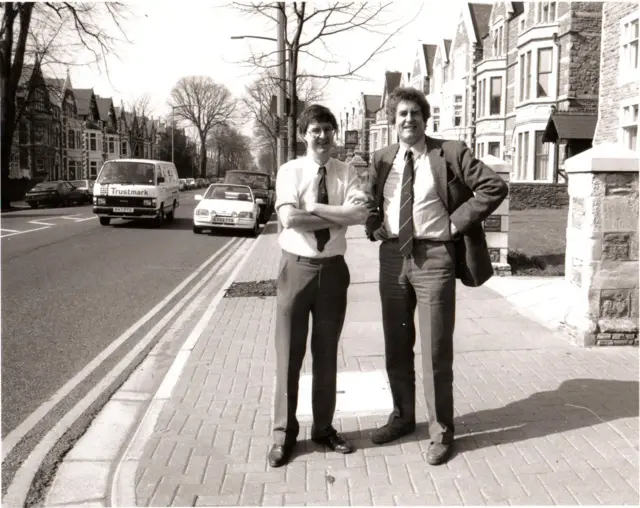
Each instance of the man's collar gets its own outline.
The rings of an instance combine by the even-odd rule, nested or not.
[[[409,146],[401,141],[399,142],[400,146],[400,152],[404,155],[409,148],[412,152],[415,159],[417,157],[425,151],[426,143],[425,137],[421,137],[419,141],[413,145]]]
[[[323,165],[319,163],[312,157],[313,156],[307,154],[304,158],[305,160],[305,166],[311,169],[312,167],[314,171],[316,171]],[[324,165],[327,170],[332,159],[331,156],[325,163]]]

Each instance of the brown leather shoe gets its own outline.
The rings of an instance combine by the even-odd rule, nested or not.
[[[288,444],[282,445],[274,444],[271,448],[268,454],[268,461],[270,466],[275,468],[280,467],[288,463],[290,459],[294,446],[294,444]]]
[[[428,464],[433,465],[437,465],[445,463],[450,458],[453,447],[451,443],[447,444],[431,442],[429,446],[426,459]]]
[[[394,426],[387,424],[373,432],[371,436],[371,441],[375,444],[379,445],[391,442],[415,431],[415,425]]]
[[[324,437],[318,438],[311,438],[315,443],[325,445],[333,451],[343,454],[348,454],[354,451],[353,445],[346,439],[336,432],[336,433]]]

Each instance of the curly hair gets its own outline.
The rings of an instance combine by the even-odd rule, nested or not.
[[[395,122],[396,111],[398,104],[402,101],[410,101],[419,105],[425,122],[430,118],[430,106],[424,94],[417,89],[408,87],[397,87],[390,95],[387,100],[385,112],[388,120],[391,123]]]
[[[308,127],[311,123],[316,122],[320,123],[323,122],[330,123],[334,130],[338,130],[338,126],[336,118],[329,108],[318,104],[314,104],[307,107],[300,116],[298,122],[298,131],[300,136],[304,138]]]

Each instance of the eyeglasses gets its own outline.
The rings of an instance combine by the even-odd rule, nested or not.
[[[315,138],[319,138],[322,133],[323,133],[327,136],[331,136],[335,133],[335,129],[331,127],[329,128],[325,128],[315,127],[313,128],[308,130],[306,134],[309,134]]]

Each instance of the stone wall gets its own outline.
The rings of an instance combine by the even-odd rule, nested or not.
[[[600,75],[600,94],[599,115],[594,142],[594,146],[604,142],[622,142],[618,139],[619,131],[620,101],[627,99],[638,99],[638,82],[619,83],[620,42],[620,21],[625,17],[640,8],[637,2],[606,2],[603,9],[602,36],[602,49]]]
[[[510,210],[520,210],[534,208],[552,208],[557,209],[569,207],[569,196],[566,184],[540,183],[510,182]]]

